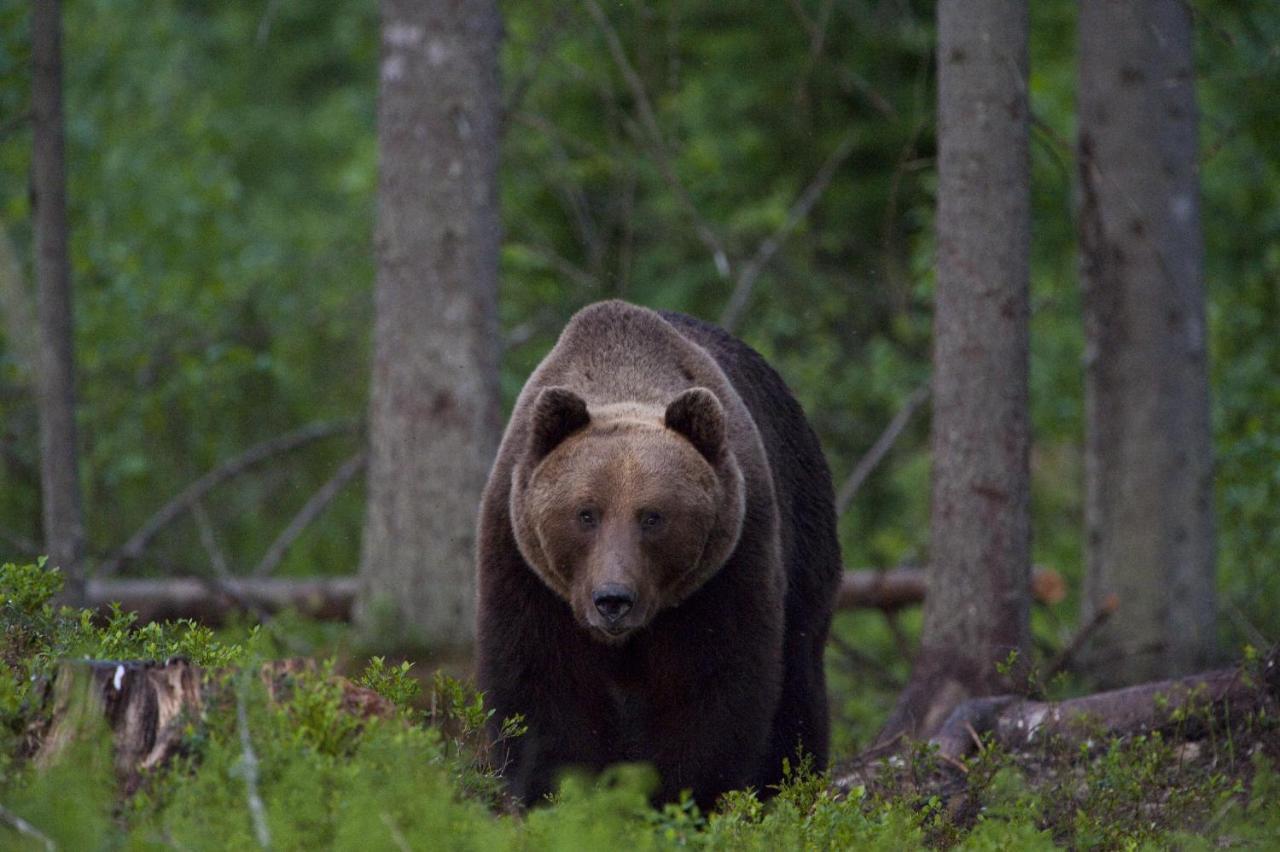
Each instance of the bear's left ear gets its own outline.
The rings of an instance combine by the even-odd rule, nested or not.
[[[585,401],[574,392],[564,387],[552,386],[540,391],[534,403],[530,434],[529,460],[533,465],[540,461],[573,433],[587,425],[590,419]]]
[[[668,405],[664,417],[664,425],[686,437],[706,459],[714,464],[720,460],[725,450],[726,429],[723,409],[718,399],[709,389],[696,387],[682,392]]]

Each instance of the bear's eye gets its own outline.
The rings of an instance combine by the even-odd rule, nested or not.
[[[640,524],[642,529],[650,531],[657,529],[663,524],[665,519],[660,513],[653,511],[644,511],[640,517]]]
[[[580,509],[577,515],[579,523],[584,527],[589,529],[593,528],[597,525],[598,519],[595,511],[588,509]]]

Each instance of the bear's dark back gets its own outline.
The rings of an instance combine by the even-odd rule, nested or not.
[[[782,758],[796,765],[798,740],[814,756],[818,769],[824,768],[828,757],[829,726],[823,656],[842,569],[837,535],[832,479],[818,440],[800,406],[777,372],[758,353],[720,328],[679,313],[661,311],[661,316],[687,338],[707,351],[722,369],[750,412],[760,434],[770,466],[780,520],[781,547],[787,582],[783,692],[774,723],[770,755],[762,771],[761,786],[778,783]]]

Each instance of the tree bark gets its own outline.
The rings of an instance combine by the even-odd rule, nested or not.
[[[496,181],[499,115],[498,49],[502,23],[494,0],[383,0],[378,127],[380,161],[373,373],[371,386],[369,484],[356,616],[362,633],[384,645],[468,645],[474,636],[474,514],[499,437],[497,291],[499,228]]]
[[[63,118],[60,3],[56,0],[36,0],[32,17],[33,193],[38,322],[40,339],[37,378],[41,449],[41,481],[45,545],[52,566],[60,568],[66,577],[62,600],[77,606],[84,596],[83,556],[85,535],[80,493],[75,405],[73,319],[68,238]]]
[[[1027,660],[1030,563],[1028,381],[1029,210],[1027,4],[1015,0],[940,0],[938,7],[938,157],[937,262],[934,318],[932,455],[933,469],[929,586],[918,663],[882,734],[882,741],[902,735],[928,736],[957,701],[1010,689],[996,667],[1014,651]]]
[[[1212,457],[1207,370],[1205,303],[1199,213],[1191,10],[1178,0],[1083,0],[1079,20],[1079,231],[1086,340],[1086,575],[1083,616],[1087,621],[1112,593],[1119,599],[1119,611],[1095,636],[1088,659],[1103,684],[1119,684],[1177,675],[1202,668],[1213,658],[1215,617]]]

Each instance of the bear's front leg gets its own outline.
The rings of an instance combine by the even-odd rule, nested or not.
[[[673,648],[660,651],[653,659],[663,659],[662,668],[648,671],[651,698],[646,729],[649,754],[662,779],[657,801],[675,801],[682,790],[689,789],[702,810],[710,810],[721,793],[755,784],[768,751],[772,724],[780,696],[782,675],[779,644],[767,629],[764,636],[740,637],[704,632],[705,644],[685,649],[685,656],[672,666]]]

